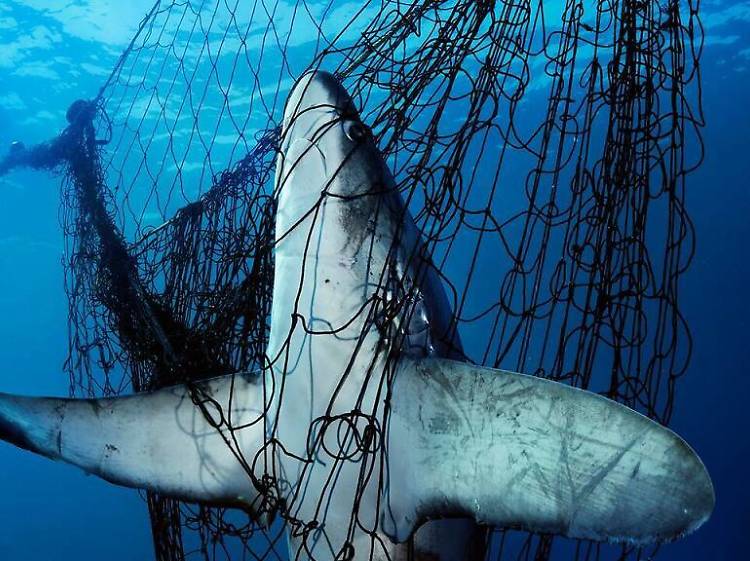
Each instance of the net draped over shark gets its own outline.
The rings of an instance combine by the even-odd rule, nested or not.
[[[174,498],[243,508],[259,513],[271,494],[291,523],[291,550],[312,559],[401,557],[404,543],[412,536],[417,550],[446,560],[466,558],[482,524],[588,539],[641,544],[675,539],[701,526],[714,508],[714,492],[708,473],[696,453],[675,433],[622,405],[598,395],[545,379],[473,365],[465,359],[441,281],[388,169],[348,94],[332,75],[318,71],[302,76],[287,100],[274,191],[277,204],[274,287],[267,364],[261,373],[240,373],[133,396],[91,400],[0,396],[0,438],[30,451],[73,464],[114,483],[152,490]]]

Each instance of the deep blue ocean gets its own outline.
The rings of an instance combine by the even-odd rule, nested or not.
[[[672,425],[701,455],[713,478],[718,499],[712,519],[695,534],[662,548],[661,561],[750,559],[750,370],[750,289],[750,177],[750,2],[711,0],[700,3],[706,38],[702,64],[703,100],[707,123],[704,133],[706,160],[700,170],[689,178],[687,206],[697,230],[697,255],[681,286],[682,307],[693,333],[695,349],[688,376],[678,385],[677,406]],[[64,126],[66,109],[73,100],[95,94],[153,0],[0,0],[0,155],[15,139],[30,144],[50,138]],[[42,173],[19,171],[0,178],[0,391],[38,395],[68,395],[68,380],[61,368],[67,352],[67,309],[61,260],[63,241],[59,218],[60,180]],[[0,561],[39,561],[105,559],[112,561],[139,561],[154,558],[145,503],[137,492],[110,485],[69,466],[57,464],[0,443]]]

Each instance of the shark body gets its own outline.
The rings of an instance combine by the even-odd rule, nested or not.
[[[410,554],[453,561],[474,556],[482,526],[499,526],[603,541],[645,543],[673,540],[702,525],[714,507],[712,481],[695,452],[676,434],[626,407],[589,392],[534,377],[472,365],[465,360],[439,276],[369,132],[344,88],[329,74],[312,71],[299,80],[287,102],[275,186],[277,205],[274,290],[267,365],[261,373],[232,375],[131,397],[89,400],[0,396],[0,438],[29,450],[74,464],[116,484],[153,490],[177,498],[261,511],[271,493],[289,519],[292,556],[315,559],[406,559]]]

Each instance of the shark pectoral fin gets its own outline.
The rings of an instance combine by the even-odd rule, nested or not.
[[[262,397],[258,383],[241,375],[218,378],[193,386],[177,386],[153,392],[111,399],[68,399],[24,397],[0,394],[0,438],[20,447],[53,459],[65,461],[116,484],[155,491],[179,499],[227,504],[252,504],[257,494],[238,454],[237,446],[255,453],[263,443],[263,423],[250,423],[262,415],[257,406]],[[234,426],[249,425],[229,435],[228,422]],[[228,418],[230,394],[232,419]]]
[[[444,359],[402,360],[392,388],[388,440],[389,484],[382,516],[384,528],[396,541],[403,541],[425,519],[469,515],[482,524],[603,541],[645,543],[673,540],[698,528],[711,514],[714,504],[714,491],[706,469],[694,451],[672,431],[622,405],[595,394],[536,377],[501,371]]]

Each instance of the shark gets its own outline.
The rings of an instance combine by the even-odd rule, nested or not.
[[[317,69],[302,76],[288,95],[274,182],[276,209],[273,297],[266,362],[259,372],[237,373],[135,395],[94,400],[0,394],[0,438],[25,450],[74,465],[115,484],[154,491],[181,500],[240,508],[264,520],[270,509],[283,513],[292,557],[303,559],[439,559],[444,561],[481,557],[482,528],[499,527],[618,543],[645,544],[674,540],[699,528],[709,517],[716,501],[711,479],[698,454],[674,432],[635,411],[595,393],[538,377],[475,365],[465,355],[440,275],[370,131],[345,88],[333,75]]]

